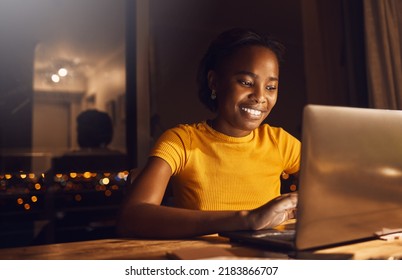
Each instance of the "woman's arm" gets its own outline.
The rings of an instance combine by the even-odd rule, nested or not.
[[[148,162],[144,169],[130,186],[127,199],[123,204],[118,225],[118,231],[121,236],[130,237],[163,238],[182,238],[214,233],[222,231],[256,229],[274,226],[290,218],[293,218],[292,214],[297,202],[297,195],[288,194],[275,199],[263,206],[251,211],[209,211],[193,210],[161,206],[162,199],[171,175],[171,170],[169,165],[163,160],[154,156]]]

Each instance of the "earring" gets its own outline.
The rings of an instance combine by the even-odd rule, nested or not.
[[[214,90],[212,90],[211,95],[211,99],[214,100],[217,98],[216,93],[216,91]]]

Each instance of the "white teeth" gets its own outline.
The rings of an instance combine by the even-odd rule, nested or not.
[[[241,107],[243,108],[240,108],[244,111],[246,111],[246,112],[255,116],[260,116],[262,112],[261,111],[248,108]]]

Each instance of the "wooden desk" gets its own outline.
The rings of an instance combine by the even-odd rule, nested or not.
[[[111,260],[115,259],[134,260],[159,260],[168,259],[167,252],[171,252],[177,250],[190,248],[194,250],[196,256],[200,256],[204,254],[206,249],[213,249],[215,257],[219,258],[219,254],[223,252],[230,252],[236,258],[290,259],[288,255],[281,253],[233,244],[229,243],[228,239],[214,235],[209,235],[193,239],[183,240],[140,240],[118,239],[107,239],[67,243],[14,248],[0,249],[0,259],[17,260],[48,260],[52,259],[61,260]],[[402,240],[387,241],[379,240],[373,240],[365,242],[316,251],[310,258],[313,259],[323,256],[328,259],[339,254],[353,254],[353,259],[377,259],[402,258]]]

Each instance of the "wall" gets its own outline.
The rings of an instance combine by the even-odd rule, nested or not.
[[[107,112],[112,118],[114,126],[114,137],[109,147],[124,152],[126,148],[125,137],[125,111],[124,96],[126,92],[125,86],[126,82],[125,67],[125,50],[124,46],[122,46],[98,64],[92,75],[88,79],[88,83],[87,96],[95,95],[96,98],[94,106],[99,110]]]
[[[24,10],[19,15],[25,20],[23,25],[19,17],[15,17],[14,11],[9,4],[10,1],[1,1],[0,4],[0,76],[0,151],[9,152],[13,151],[22,152],[29,152],[31,147],[31,132],[32,130],[30,122],[32,114],[32,88],[33,62],[35,41],[31,33],[27,31],[25,24],[29,26],[35,23],[35,15],[37,15],[37,9],[32,9],[29,14]]]
[[[318,0],[303,0],[302,4],[304,47],[304,55],[307,91],[307,99],[310,103],[343,106],[368,107],[368,95],[367,88],[364,37],[363,4],[361,0],[350,1],[344,0],[322,1]]]

